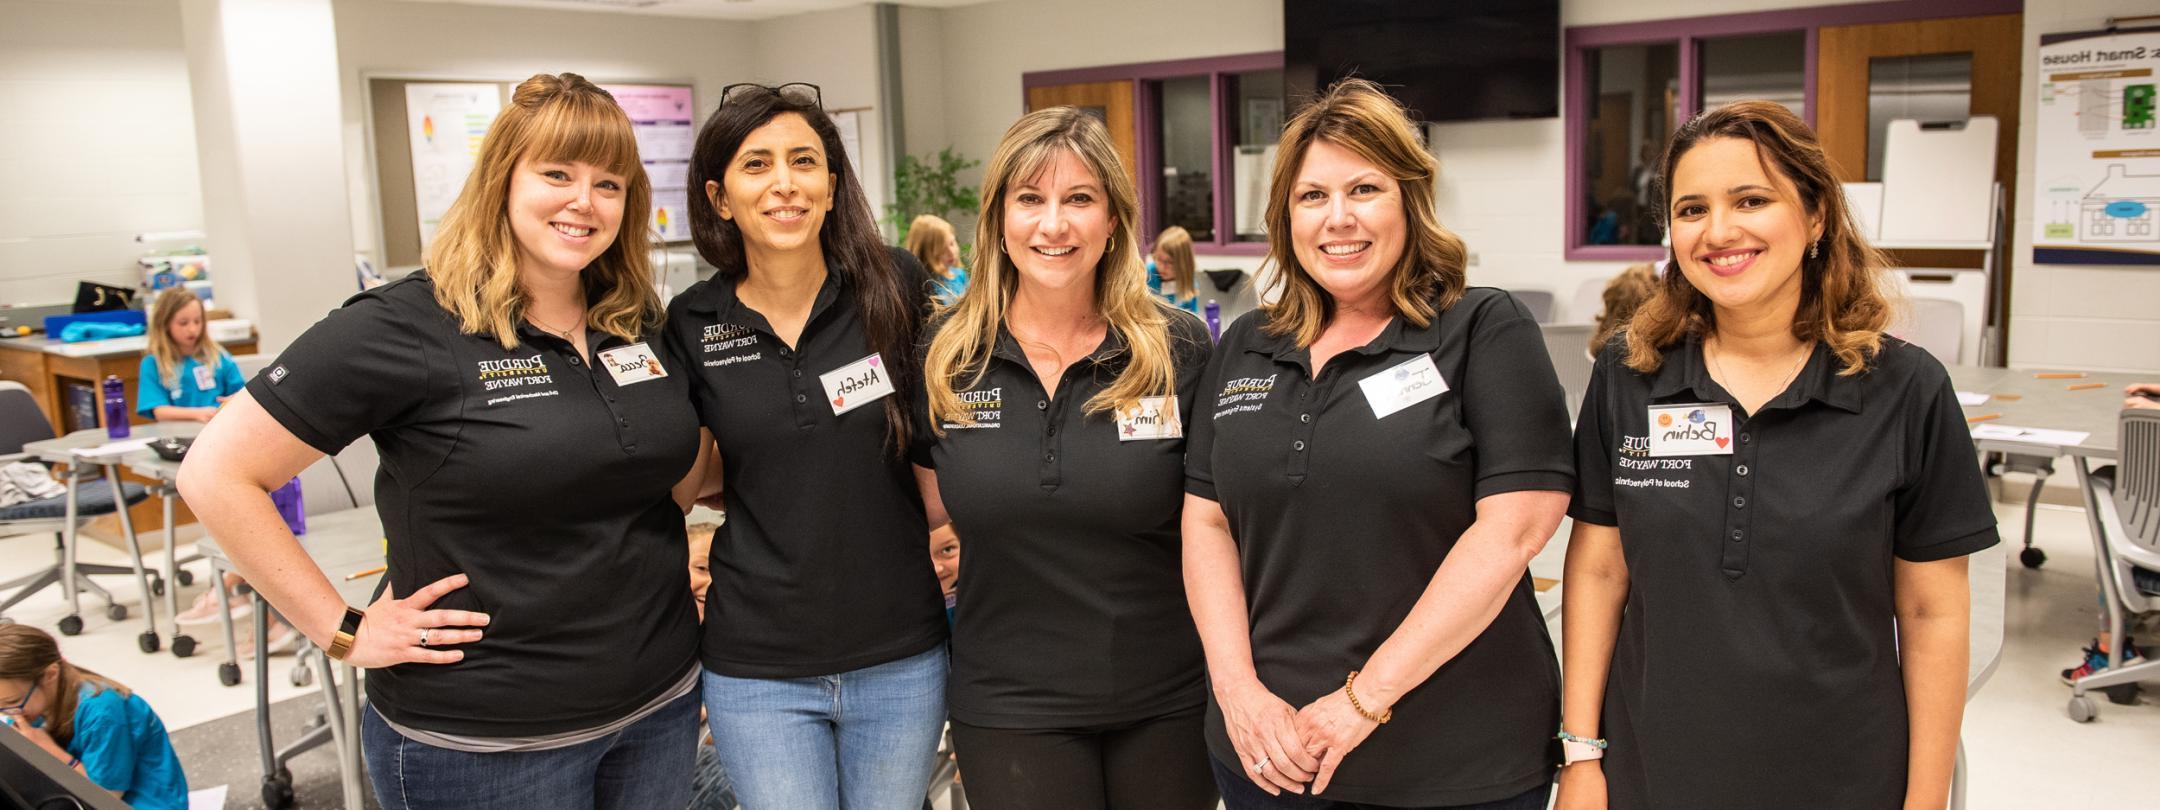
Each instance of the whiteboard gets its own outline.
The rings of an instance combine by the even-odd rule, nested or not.
[[[1993,116],[1979,116],[1969,119],[1962,128],[1923,128],[1917,120],[1896,120],[1889,123],[1885,143],[1881,229],[1882,243],[1908,246],[1940,242],[1990,242],[1998,122]]]

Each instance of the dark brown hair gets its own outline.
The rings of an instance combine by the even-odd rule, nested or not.
[[[1595,317],[1596,327],[1589,346],[1590,353],[1595,354],[1627,325],[1640,306],[1657,292],[1658,276],[1655,265],[1644,263],[1629,266],[1608,281],[1601,293],[1602,309]]]
[[[1785,107],[1773,102],[1747,99],[1705,111],[1676,130],[1660,164],[1657,186],[1661,220],[1669,230],[1673,197],[1672,180],[1677,162],[1694,147],[1715,139],[1732,138],[1752,142],[1767,173],[1792,183],[1807,214],[1821,218],[1823,229],[1816,257],[1801,260],[1801,299],[1791,326],[1794,337],[1804,342],[1823,341],[1839,359],[1842,376],[1860,373],[1880,349],[1881,337],[1893,317],[1894,302],[1879,276],[1891,264],[1885,255],[1867,243],[1851,217],[1844,191],[1814,133]],[[1645,374],[1655,372],[1662,363],[1662,351],[1689,336],[1707,336],[1716,323],[1712,302],[1684,277],[1676,249],[1654,296],[1635,313],[1627,331],[1627,366]]]

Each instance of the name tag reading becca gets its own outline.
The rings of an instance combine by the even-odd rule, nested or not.
[[[645,342],[620,347],[599,353],[599,357],[619,387],[669,376],[657,358],[657,353],[650,349]]]
[[[1446,392],[1449,388],[1429,354],[1422,354],[1410,360],[1361,380],[1360,385],[1377,418],[1384,418],[1408,407]]]
[[[1177,417],[1175,399],[1170,397],[1142,397],[1135,408],[1119,413],[1117,419],[1117,428],[1120,441],[1175,439],[1182,437],[1181,424]]]
[[[1664,457],[1731,454],[1734,423],[1729,406],[1721,404],[1689,404],[1648,407],[1649,456]]]
[[[193,377],[197,390],[212,390],[216,387],[214,370],[208,366],[198,365],[193,368]]]
[[[840,415],[891,394],[895,391],[880,354],[874,354],[830,372],[820,375],[820,380],[835,415]]]

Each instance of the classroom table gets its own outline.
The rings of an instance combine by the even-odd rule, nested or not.
[[[292,804],[291,779],[285,764],[298,754],[330,740],[337,748],[344,807],[362,807],[361,782],[365,774],[358,732],[361,707],[358,671],[312,647],[305,650],[321,671],[319,681],[325,698],[326,726],[282,749],[276,749],[270,726],[267,639],[269,606],[258,593],[253,593],[257,730],[262,760],[264,804],[275,809]],[[385,559],[382,528],[376,508],[367,506],[307,517],[308,533],[298,537],[303,548],[349,606],[365,608],[370,603],[380,580]],[[198,540],[198,548],[211,563],[213,576],[221,576],[233,566],[214,538]]]
[[[68,466],[63,558],[65,569],[61,581],[70,612],[61,622],[62,632],[71,635],[80,631],[79,600],[75,567],[78,538],[78,490],[82,467],[97,466],[110,487],[135,574],[142,591],[146,628],[139,638],[139,647],[146,653],[160,649],[153,589],[144,565],[140,544],[125,500],[120,473],[122,467],[139,456],[155,457],[155,453],[140,444],[149,439],[171,436],[194,436],[201,428],[201,423],[154,423],[135,426],[128,437],[114,440],[103,427],[80,430],[56,438],[26,443],[22,450],[28,458]],[[176,605],[179,583],[170,518],[167,514],[167,568],[162,578],[171,604]]]

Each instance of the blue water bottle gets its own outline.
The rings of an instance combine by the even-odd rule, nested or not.
[[[102,395],[105,421],[109,437],[113,439],[127,438],[130,434],[130,424],[123,381],[115,375],[108,375],[102,383]]]
[[[1204,307],[1205,313],[1205,318],[1212,340],[1219,342],[1221,330],[1221,309],[1217,300],[1209,299]]]

